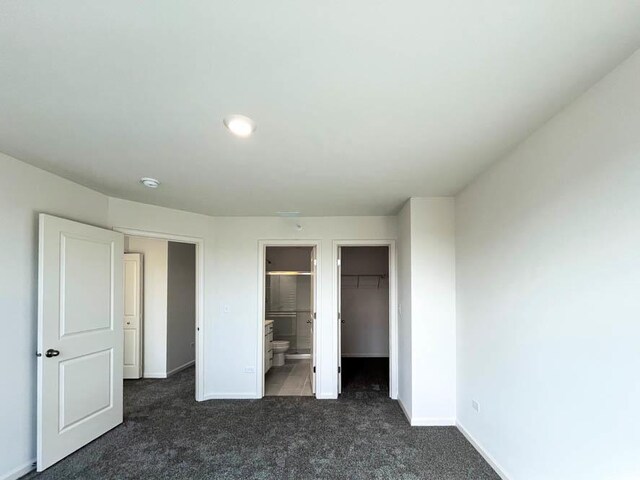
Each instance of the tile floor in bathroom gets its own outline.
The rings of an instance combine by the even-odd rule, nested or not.
[[[313,396],[310,381],[310,359],[287,359],[284,366],[276,367],[271,367],[265,377],[265,396]]]

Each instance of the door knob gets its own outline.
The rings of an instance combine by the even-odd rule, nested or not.
[[[53,349],[49,349],[45,352],[45,356],[49,358],[58,356],[61,353],[57,350]]]

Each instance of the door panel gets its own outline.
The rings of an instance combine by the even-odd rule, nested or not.
[[[102,242],[97,242],[84,238],[78,238],[71,234],[62,231],[61,235],[60,282],[62,299],[60,306],[62,336],[87,332],[93,330],[112,329],[111,294],[111,244]]]
[[[124,342],[124,364],[123,375],[125,379],[137,379],[142,377],[142,358],[143,338],[142,334],[143,322],[143,255],[138,253],[126,253],[124,257],[124,315],[123,320]]]
[[[101,352],[97,352],[60,362],[60,388],[61,392],[60,417],[59,425],[61,432],[113,406],[111,395],[113,380],[111,365],[113,358],[113,348]]]
[[[37,467],[40,472],[122,422],[122,324],[120,320],[123,314],[123,236],[119,233],[47,215],[41,214],[39,220],[38,381],[37,412]]]
[[[124,365],[124,378],[128,378],[127,375],[127,369],[130,367],[136,367],[138,355],[138,351],[137,344],[138,343],[137,332],[135,329],[126,329],[126,327],[123,331],[124,337],[124,355],[123,359]]]

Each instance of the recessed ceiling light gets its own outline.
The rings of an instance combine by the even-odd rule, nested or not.
[[[140,179],[140,183],[145,186],[149,188],[157,188],[160,184],[160,182],[156,179],[148,177],[143,177]]]
[[[256,129],[256,125],[254,121],[246,116],[240,115],[231,115],[223,119],[224,124],[228,129],[232,133],[237,136],[242,137],[247,137],[251,135]]]

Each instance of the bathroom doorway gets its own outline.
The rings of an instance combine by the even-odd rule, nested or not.
[[[336,270],[336,297],[338,352],[338,367],[337,386],[338,394],[360,393],[366,391],[379,393],[393,398],[397,398],[397,347],[395,245],[393,241],[335,242]]]
[[[266,243],[261,246],[262,255],[261,318],[263,363],[262,384],[263,396],[313,396],[315,392],[315,322],[317,315],[317,246],[312,244],[278,244]]]

